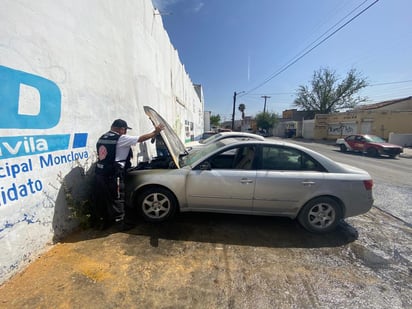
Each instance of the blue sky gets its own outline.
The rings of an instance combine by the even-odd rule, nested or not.
[[[335,71],[339,77],[344,78],[350,69],[355,68],[371,85],[358,94],[368,97],[367,103],[372,103],[412,96],[412,0],[321,0],[152,0],[154,5],[161,13],[164,26],[192,81],[203,86],[205,101],[205,109],[221,116],[221,120],[232,120],[233,94],[237,91],[237,104],[246,104],[246,117],[263,111],[264,103],[262,96],[271,96],[267,100],[267,111],[280,114],[284,110],[294,108],[293,103],[298,85],[309,85],[314,72],[322,68],[328,68]],[[236,120],[241,116],[236,106]],[[362,10],[366,10],[355,18]]]

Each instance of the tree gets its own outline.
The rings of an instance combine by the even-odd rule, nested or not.
[[[215,126],[218,127],[220,123],[220,121],[221,119],[219,114],[215,115],[211,115],[210,118],[210,122],[211,126]]]
[[[357,92],[368,85],[366,80],[354,69],[351,69],[348,73],[347,77],[338,84],[339,79],[335,71],[326,68],[322,68],[319,70],[314,72],[311,84],[312,90],[307,86],[299,86],[297,93],[297,97],[294,102],[294,105],[306,111],[312,111],[316,113],[327,114],[347,108],[353,108],[360,103],[366,101],[367,98],[363,98],[355,95]]]
[[[267,131],[272,128],[277,124],[278,120],[278,116],[274,113],[262,112],[263,113],[258,113],[255,117],[255,119],[257,127],[263,129]]]
[[[240,103],[238,108],[239,110],[242,114],[242,119],[244,119],[244,112],[246,108],[245,104],[242,103],[241,105]]]

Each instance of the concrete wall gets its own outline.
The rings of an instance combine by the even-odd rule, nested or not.
[[[412,147],[412,133],[410,134],[399,134],[391,132],[389,135],[389,137],[388,142],[394,144],[399,145],[403,147]]]
[[[313,119],[309,120],[303,120],[302,123],[302,137],[306,139],[312,139],[314,138],[314,134],[315,120]]]
[[[378,110],[368,110],[342,113],[323,115],[316,115],[315,120],[315,125],[314,134],[316,139],[334,139],[352,134],[362,133],[376,135],[388,140],[390,132],[401,134],[408,134],[412,133],[412,124],[410,120],[412,116],[412,111],[394,111],[382,110]]]
[[[203,102],[201,89],[195,89],[164,29],[160,15],[154,9],[150,0],[87,0],[47,0],[29,1],[1,0],[0,5],[0,255],[0,284],[20,270],[55,241],[78,225],[78,221],[72,217],[72,207],[85,202],[89,188],[91,167],[95,160],[95,144],[98,137],[109,128],[114,118],[124,118],[133,129],[129,134],[138,135],[152,130],[152,125],[144,114],[142,106],[150,105],[160,113],[184,140],[190,135],[200,134],[203,130]],[[134,149],[138,159],[146,154],[145,147]]]

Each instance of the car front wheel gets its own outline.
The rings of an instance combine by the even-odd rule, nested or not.
[[[136,200],[135,206],[136,206],[139,212],[145,221],[152,222],[162,222],[167,220],[174,216],[177,206],[176,207],[177,202],[173,194],[168,190],[164,188],[158,187],[160,188],[149,188],[139,193],[139,195]]]
[[[313,200],[309,202],[303,207],[298,216],[298,220],[302,226],[306,229],[311,232],[320,233],[325,233],[335,229],[339,222],[343,218],[342,210],[340,206],[334,199],[327,197],[321,197]]]
[[[376,157],[379,156],[379,151],[378,153],[377,149],[373,148],[368,148],[367,150],[367,154],[372,157]]]
[[[346,152],[347,150],[347,149],[346,145],[342,144],[340,144],[340,151],[342,152]]]

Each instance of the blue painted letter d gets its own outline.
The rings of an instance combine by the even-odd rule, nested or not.
[[[0,67],[0,129],[6,128],[13,129],[46,129],[51,128],[57,125],[60,119],[61,111],[61,93],[59,88],[54,82],[39,76],[1,66]],[[40,107],[39,112],[35,115],[30,115],[19,113],[20,84],[26,85],[37,89],[40,95]]]

